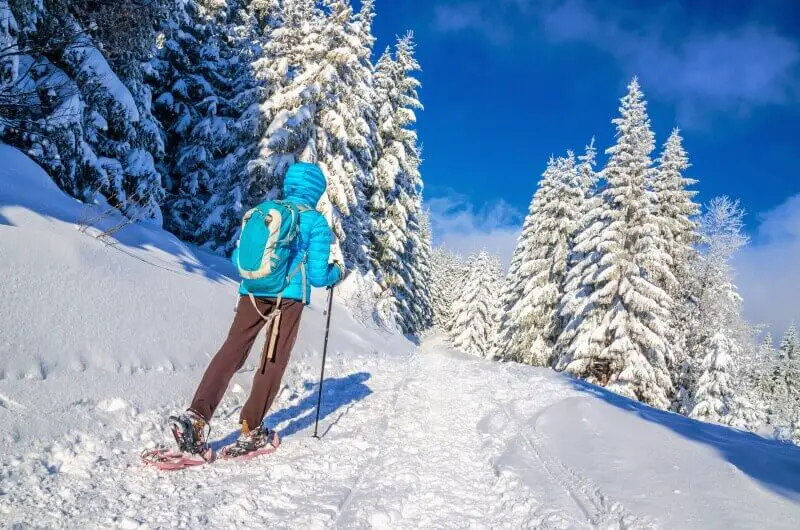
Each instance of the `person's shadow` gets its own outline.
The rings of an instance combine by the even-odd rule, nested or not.
[[[337,411],[361,400],[372,394],[372,390],[365,384],[372,376],[366,372],[359,372],[340,378],[326,378],[323,385],[322,403],[320,409],[320,422]],[[307,394],[300,401],[293,405],[275,412],[267,416],[264,421],[265,426],[272,428],[287,422],[278,432],[283,440],[303,430],[313,426],[315,422],[319,388],[319,383],[306,382],[303,387]],[[235,442],[241,432],[237,430],[220,440],[212,442],[211,446],[216,451]],[[332,426],[325,427],[320,425],[320,437],[324,437]]]

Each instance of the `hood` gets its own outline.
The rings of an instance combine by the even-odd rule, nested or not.
[[[326,179],[321,169],[315,164],[300,162],[290,166],[284,178],[283,191],[283,199],[292,202],[298,203],[311,208],[315,208],[326,189]]]

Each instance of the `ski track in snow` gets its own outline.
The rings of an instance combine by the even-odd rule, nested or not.
[[[246,528],[265,526],[284,528],[653,528],[646,521],[630,515],[595,486],[559,462],[525,425],[550,406],[573,394],[567,386],[545,380],[535,381],[512,365],[490,364],[425,346],[409,355],[381,356],[371,360],[375,366],[358,366],[371,372],[370,387],[373,393],[327,417],[321,426],[322,440],[312,440],[310,427],[287,437],[277,454],[248,462],[219,462],[202,468],[166,473],[142,467],[137,454],[144,444],[168,440],[164,419],[178,404],[142,413],[118,397],[75,404],[85,411],[100,411],[117,419],[101,434],[72,433],[52,443],[30,448],[28,454],[5,457],[0,466],[0,520],[26,528]],[[219,410],[212,437],[216,440],[235,431],[236,413],[244,396],[241,391],[230,393]]]

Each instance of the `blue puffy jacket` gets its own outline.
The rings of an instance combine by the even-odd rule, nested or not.
[[[291,255],[290,271],[295,270],[304,256],[307,256],[305,285],[300,270],[292,277],[288,286],[283,292],[283,298],[301,301],[310,301],[310,287],[325,287],[334,285],[342,278],[344,270],[342,264],[329,264],[330,250],[333,235],[324,216],[314,209],[326,188],[326,180],[319,167],[309,163],[296,163],[289,167],[284,180],[283,200],[311,209],[300,214],[299,226],[300,230]],[[279,293],[265,292],[256,292],[250,293],[240,284],[239,294],[244,295],[252,294],[257,297],[276,298]],[[232,256],[233,264],[237,263],[237,250]]]

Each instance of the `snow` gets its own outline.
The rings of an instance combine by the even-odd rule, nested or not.
[[[113,246],[91,236],[116,219],[104,219],[85,233],[76,226],[87,208],[62,194],[38,167],[16,150],[0,145],[0,390],[0,526],[24,528],[254,528],[667,528],[696,529],[797,528],[800,517],[800,448],[656,410],[549,370],[489,361],[450,350],[443,336],[433,334],[418,344],[355,318],[345,303],[357,289],[349,284],[335,303],[319,440],[311,438],[324,324],[322,291],[304,314],[300,335],[282,391],[266,422],[282,431],[284,442],[277,454],[247,463],[227,462],[171,474],[141,467],[137,454],[144,447],[168,441],[165,416],[186,406],[203,369],[225,335],[231,319],[235,288],[227,262],[195,250],[154,227],[128,226],[117,234]],[[211,437],[217,447],[236,436],[236,417],[251,380],[252,364],[236,376],[215,420]]]
[[[140,121],[140,115],[134,99],[127,87],[121,82],[101,53],[84,35],[77,39],[79,43],[71,48],[82,60],[79,67],[82,73],[94,79],[113,97],[114,101],[119,103],[126,119],[132,122]]]

